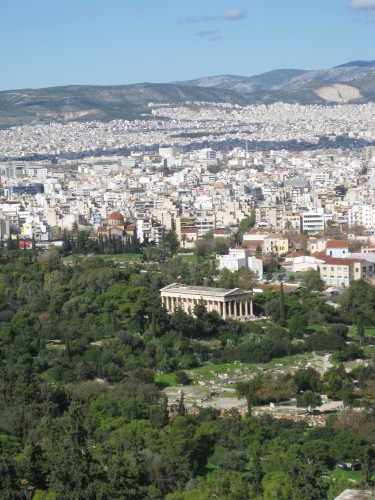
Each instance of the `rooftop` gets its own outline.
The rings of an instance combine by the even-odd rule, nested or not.
[[[332,248],[332,249],[348,248],[349,246],[348,240],[328,240],[326,243],[326,248],[328,249]]]
[[[163,288],[159,292],[169,292],[183,294],[196,295],[200,297],[207,296],[216,296],[220,297],[225,296],[234,296],[252,293],[239,288],[229,289],[209,287],[195,286],[191,286],[183,284],[178,283],[174,283]]]

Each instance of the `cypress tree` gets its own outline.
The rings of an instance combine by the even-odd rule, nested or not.
[[[181,396],[179,401],[178,410],[178,416],[185,416],[186,412],[186,409],[184,403],[184,394],[182,391]]]
[[[13,250],[13,241],[10,235],[7,240],[7,249],[8,251]]]
[[[163,398],[161,404],[158,406],[155,412],[152,417],[152,422],[154,427],[160,430],[167,426],[169,422],[168,401],[168,397],[164,393]]]
[[[36,249],[36,243],[34,233],[32,236],[32,250],[35,251]]]
[[[281,322],[285,322],[285,310],[284,295],[283,286],[283,282],[281,282],[280,285],[280,318]]]
[[[152,328],[152,334],[155,338],[156,334],[156,319],[155,306],[153,306],[152,319],[151,330]]]
[[[360,344],[361,346],[364,340],[364,323],[363,316],[361,315],[359,315],[357,321],[357,334],[360,341]]]
[[[99,234],[98,249],[99,247],[99,254],[103,254],[104,252],[104,245],[103,238],[102,234]]]
[[[260,495],[262,492],[262,480],[264,476],[264,473],[261,464],[259,453],[258,449],[253,458],[252,477],[252,485],[255,495]]]
[[[65,350],[65,354],[68,359],[70,359],[71,355],[70,343],[70,339],[68,337],[66,340]]]

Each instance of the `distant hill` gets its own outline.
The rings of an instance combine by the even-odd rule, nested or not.
[[[371,60],[367,61],[362,61],[358,60],[360,61],[354,61],[337,66],[336,68],[351,67],[362,67],[375,68],[375,61]]]
[[[347,102],[361,104],[371,102],[375,102],[375,71],[374,73],[352,81],[334,82],[308,82],[298,87],[285,90],[266,92],[249,93],[245,95],[251,100],[252,104],[271,104],[277,102],[296,103],[305,105],[314,104],[323,104],[327,102]]]
[[[159,84],[147,83],[113,86],[69,86],[38,89],[25,89],[0,91],[0,128],[34,122],[67,121],[89,121],[94,120],[109,121],[115,119],[144,119],[151,118],[151,108],[146,105],[150,103],[161,104],[176,104],[188,101],[223,102],[241,105],[264,103],[269,104],[278,101],[303,104],[323,104],[327,102],[353,102],[358,103],[375,102],[375,61],[355,61],[331,69],[315,71],[287,69],[274,71],[251,77],[226,75],[170,84]]]
[[[314,81],[325,82],[344,82],[354,80],[375,72],[375,61],[353,61],[334,68],[319,70],[307,70],[285,69],[275,70],[259,75],[248,77],[229,75],[225,75],[201,78],[196,80],[174,82],[175,84],[191,86],[223,88],[245,93],[252,92],[289,90]]]
[[[142,84],[111,86],[70,86],[39,89],[28,89],[5,91],[0,92],[0,126],[5,127],[34,121],[69,120],[78,120],[87,121],[92,120],[135,119],[150,118],[151,109],[146,106],[151,102],[158,104],[165,103],[170,104],[191,101],[224,102],[242,105],[248,104],[250,98],[240,93],[225,89],[211,88],[189,87],[170,84],[160,84],[142,83]]]

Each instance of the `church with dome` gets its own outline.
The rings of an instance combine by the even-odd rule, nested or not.
[[[131,239],[135,235],[136,229],[135,220],[131,218],[125,218],[121,213],[117,212],[112,212],[107,219],[102,219],[102,225],[97,228],[97,233],[103,237],[114,238],[112,237],[120,238],[125,242]]]

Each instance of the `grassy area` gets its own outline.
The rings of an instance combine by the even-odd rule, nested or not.
[[[250,373],[258,373],[262,371],[262,369],[267,370],[279,368],[275,365],[282,364],[282,369],[293,367],[303,367],[305,363],[314,357],[311,353],[272,359],[272,361],[266,364],[237,363],[210,364],[191,369],[186,371],[190,379],[196,381],[206,381],[218,379],[218,374],[227,374],[231,377],[235,376],[238,372],[235,370],[239,370]],[[168,374],[164,374],[156,375],[155,380],[157,383],[164,387],[172,387],[176,386],[175,375],[173,372]],[[218,372],[216,374],[212,372]]]
[[[357,327],[355,326],[351,326],[349,329],[348,336],[356,340],[359,340],[357,334]],[[365,337],[375,337],[375,328],[365,328],[365,332],[364,333]]]
[[[304,363],[314,358],[312,353],[306,353],[302,354],[293,356],[288,356],[281,358],[275,358],[263,367],[268,370],[270,369],[277,368],[276,364],[282,364],[283,366],[282,368],[297,366],[304,366]],[[301,365],[298,364],[301,363]]]
[[[94,256],[99,257],[105,261],[111,260],[124,262],[134,260],[140,260],[141,258],[141,254],[104,254],[102,255],[96,255]],[[64,258],[65,262],[69,263],[76,257],[70,256],[68,256]],[[86,256],[78,256],[79,259],[85,259],[88,257]]]
[[[65,345],[46,345],[46,350],[52,350],[50,351],[57,350],[65,350]]]
[[[195,255],[185,255],[187,256],[183,256],[182,259],[184,262],[191,263],[197,263],[197,261],[198,257]]]
[[[225,364],[212,364],[206,365],[187,371],[190,378],[194,380],[212,380],[217,379],[217,375],[210,373],[214,371],[220,374],[227,374],[231,376],[235,374],[235,369],[242,369],[251,368],[251,372],[255,372],[260,371],[253,367],[256,365],[248,363],[229,363]]]
[[[353,471],[336,468],[335,468],[333,472],[332,473],[332,477],[339,479],[343,478],[347,480],[351,480],[355,481],[359,484],[363,479],[363,474],[361,470]],[[375,479],[375,474],[372,474],[371,479],[373,482]]]
[[[325,328],[323,325],[315,324],[308,324],[308,325],[305,330],[306,333],[309,334],[314,334],[316,331],[321,330],[325,330]]]
[[[166,374],[162,374],[156,375],[155,380],[156,383],[163,387],[172,387],[176,386],[175,374],[173,373],[170,373]]]

